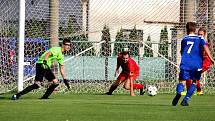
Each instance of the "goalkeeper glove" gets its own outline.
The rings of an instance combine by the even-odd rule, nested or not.
[[[49,68],[47,64],[47,61],[45,60],[43,60],[43,64],[42,65],[44,69],[48,69]]]
[[[63,79],[63,81],[67,88],[70,90],[69,81],[67,79]]]

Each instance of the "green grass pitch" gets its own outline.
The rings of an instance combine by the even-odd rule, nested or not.
[[[11,96],[11,94],[6,94],[0,95],[0,121],[215,121],[215,95],[193,96],[190,103],[190,106],[186,107],[183,107],[179,105],[175,106],[171,106],[171,102],[174,95],[168,94],[159,94],[154,97],[146,96],[148,95],[132,97],[128,95],[119,95],[119,94],[108,96],[110,95],[105,95],[97,94],[99,95],[75,94],[54,94],[47,100],[43,100],[37,99],[43,94],[33,94],[31,93],[24,96],[19,100],[14,101],[9,99]]]

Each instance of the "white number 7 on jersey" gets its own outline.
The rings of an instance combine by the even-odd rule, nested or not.
[[[194,44],[194,42],[189,41],[188,40],[187,45],[190,45],[188,50],[187,53],[190,53],[192,48]]]

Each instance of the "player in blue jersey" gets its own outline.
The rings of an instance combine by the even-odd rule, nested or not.
[[[203,38],[196,35],[195,36],[196,27],[196,23],[194,22],[189,22],[186,24],[187,36],[185,36],[181,42],[181,61],[180,65],[179,82],[177,85],[176,90],[176,95],[173,100],[172,103],[173,106],[176,106],[181,96],[181,93],[183,90],[187,80],[193,80],[193,82],[187,92],[182,102],[181,103],[182,106],[186,106],[190,105],[188,103],[191,97],[196,89],[196,81],[200,79],[202,71],[202,66],[203,60],[202,49],[200,48],[204,48],[205,51],[208,55],[212,63],[214,64],[214,61],[211,56],[207,44],[206,46],[206,42]]]

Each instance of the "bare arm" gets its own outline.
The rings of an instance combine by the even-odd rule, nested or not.
[[[211,55],[210,52],[210,51],[207,45],[205,45],[203,46],[205,51],[213,64],[214,64],[214,60]]]
[[[63,79],[66,79],[64,67],[63,65],[59,65],[61,75]]]
[[[114,76],[115,76],[116,78],[117,74],[119,74],[119,68],[121,63],[120,62],[118,57],[117,60],[117,64]]]
[[[133,77],[130,77],[129,81],[130,79],[130,96],[136,96],[134,92],[133,85]]]

